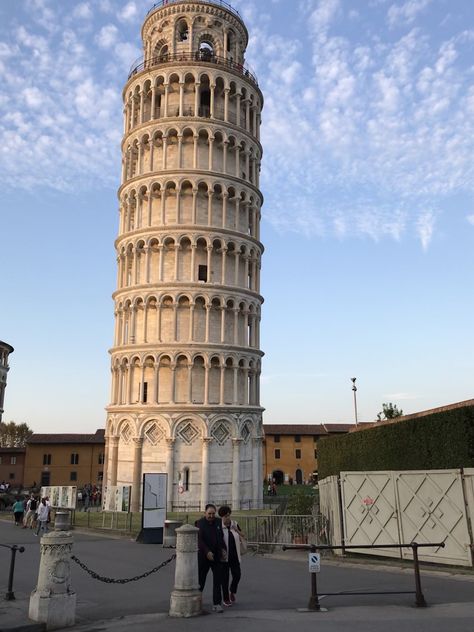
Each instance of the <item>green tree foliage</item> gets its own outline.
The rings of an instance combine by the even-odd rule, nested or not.
[[[447,469],[465,467],[474,467],[474,405],[458,408],[402,421],[393,424],[381,425],[340,436],[325,437],[318,442],[318,471],[320,480],[330,475],[338,474],[342,471],[355,471]]]
[[[0,447],[5,447],[10,448],[15,447],[25,447],[27,441],[33,432],[26,423],[18,424],[12,421],[8,423],[0,423]]]
[[[399,417],[403,415],[403,410],[397,408],[397,406],[390,402],[388,403],[383,403],[382,406],[383,410],[377,414],[377,421],[393,419]]]

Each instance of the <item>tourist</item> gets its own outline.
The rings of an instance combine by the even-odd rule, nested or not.
[[[243,534],[237,522],[231,519],[231,507],[224,505],[219,508],[218,514],[221,518],[225,544],[227,553],[226,560],[222,565],[222,582],[223,604],[230,607],[236,600],[236,595],[239,582],[241,578],[241,569],[240,565],[241,557],[240,545]],[[229,590],[229,578],[231,573],[232,579]]]
[[[16,496],[16,501],[13,506],[13,510],[15,522],[15,526],[20,526],[22,523],[24,514],[25,504],[24,506],[24,501],[18,496],[17,498]]]
[[[221,602],[222,579],[221,581],[222,561],[226,555],[221,519],[216,517],[216,507],[212,504],[207,504],[205,508],[205,516],[195,523],[199,530],[198,537],[198,562],[199,582],[200,592],[204,590],[206,579],[209,569],[213,572],[213,611],[221,613],[223,609]]]
[[[42,498],[38,508],[37,515],[37,528],[35,534],[37,537],[41,531],[48,532],[48,526],[50,511],[50,504],[48,504],[46,497]]]
[[[26,511],[25,516],[23,522],[23,528],[32,528],[36,513],[37,509],[37,500],[35,499],[32,493],[26,505]]]

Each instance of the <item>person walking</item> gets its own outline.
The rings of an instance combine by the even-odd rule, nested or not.
[[[196,522],[196,526],[199,530],[198,535],[198,565],[199,583],[200,591],[203,592],[207,575],[210,569],[213,576],[213,612],[223,613],[221,598],[222,581],[221,577],[222,567],[222,561],[226,554],[221,519],[216,517],[216,506],[213,504],[207,504],[205,508],[205,516]]]
[[[25,505],[24,504],[24,500],[20,499],[20,497],[16,497],[16,501],[13,506],[13,510],[15,522],[15,526],[19,526],[22,525],[23,518],[24,514]]]
[[[32,493],[26,505],[26,513],[23,522],[23,528],[32,528],[36,511],[37,511],[37,502]]]
[[[49,531],[48,526],[49,516],[50,510],[50,506],[47,502],[47,498],[42,498],[38,508],[37,515],[37,528],[35,534],[37,537],[42,529],[46,533]]]
[[[241,559],[240,544],[240,540],[243,534],[237,522],[231,519],[231,507],[224,505],[219,508],[218,514],[222,521],[222,525],[227,554],[227,559],[222,565],[222,582],[223,604],[226,606],[232,606],[236,601],[236,596],[237,590],[241,577],[241,568],[240,563]],[[232,579],[229,590],[229,578],[231,574]]]

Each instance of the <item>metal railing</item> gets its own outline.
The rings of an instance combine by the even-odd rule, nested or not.
[[[149,58],[145,58],[141,57],[133,63],[128,76],[128,80],[134,75],[144,70],[154,68],[160,65],[175,62],[192,62],[203,63],[221,66],[237,72],[258,86],[258,81],[254,73],[247,67],[232,60],[211,53],[204,50],[193,52],[167,53],[162,55]]]
[[[7,591],[5,595],[5,600],[15,600],[15,596],[13,590],[13,583],[15,564],[15,560],[17,551],[21,553],[25,552],[25,547],[16,545],[10,545],[0,544],[0,547],[7,548],[11,550],[11,554],[10,563],[8,584]]]
[[[230,12],[236,16],[241,20],[242,19],[237,9],[236,9],[226,2],[222,0],[197,0],[199,2],[207,4],[216,5],[222,7]],[[148,10],[147,16],[153,12],[159,9],[171,4],[182,3],[184,0],[162,0],[159,2],[155,3],[149,11]]]
[[[309,545],[302,544],[298,545],[283,545],[282,550],[295,549],[299,549],[308,550],[314,553],[318,551],[333,550],[362,549],[399,548],[411,548],[413,556],[415,580],[415,591],[342,591],[333,593],[324,591],[323,596],[370,595],[397,594],[416,594],[415,605],[418,607],[426,607],[426,602],[421,587],[421,580],[418,555],[418,548],[423,547],[428,547],[445,548],[445,542],[435,543],[424,543],[410,542],[412,543],[400,544],[354,545],[339,545],[335,546],[323,544],[324,545],[317,545],[313,544]],[[317,586],[316,572],[311,572],[311,593],[308,605],[308,610],[321,611]]]

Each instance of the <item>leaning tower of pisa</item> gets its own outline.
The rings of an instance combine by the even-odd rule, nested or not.
[[[168,507],[200,507],[209,502],[231,502],[234,509],[259,506],[262,495],[262,413],[259,385],[262,355],[259,335],[262,298],[259,292],[262,249],[259,232],[262,198],[259,188],[259,175],[262,152],[259,136],[263,98],[256,79],[243,61],[249,33],[237,11],[224,2],[171,0],[157,3],[149,12],[142,27],[143,57],[134,64],[123,91],[124,119],[122,182],[118,193],[120,209],[119,230],[116,245],[118,267],[117,286],[115,293],[115,334],[111,357],[112,385],[106,432],[106,485],[132,485],[132,510],[140,509],[142,473],[168,472]]]

